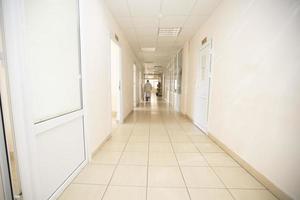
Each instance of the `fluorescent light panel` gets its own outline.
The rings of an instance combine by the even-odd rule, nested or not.
[[[153,52],[157,49],[154,47],[142,47],[141,50],[145,52]]]
[[[165,36],[173,37],[177,37],[179,34],[181,30],[181,27],[174,27],[170,28],[159,28],[159,31],[158,35],[162,37],[167,37]]]

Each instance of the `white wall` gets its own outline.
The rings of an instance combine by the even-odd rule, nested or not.
[[[212,87],[209,116],[209,132],[221,141],[282,190],[295,199],[300,199],[300,173],[299,169],[300,159],[300,133],[299,113],[300,107],[300,65],[300,18],[299,1],[295,0],[250,0],[246,1],[224,0],[195,36],[190,40],[189,59],[189,74],[187,108],[188,115],[192,116],[194,96],[195,92],[194,83],[197,77],[193,76],[198,63],[198,57],[201,40],[205,37],[212,38],[213,44]]]
[[[110,90],[110,33],[105,23],[105,17],[102,3],[97,0],[86,0],[84,1],[80,1],[81,21],[81,38],[83,81],[83,95],[85,114],[85,131],[88,137],[89,154],[96,150],[99,145],[110,133],[111,129],[111,105]]]
[[[142,65],[133,52],[127,40],[119,26],[114,19],[109,10],[105,5],[105,12],[107,19],[107,26],[109,27],[110,31],[113,35],[113,37],[116,33],[120,41],[118,43],[121,48],[122,71],[121,82],[121,86],[123,98],[122,106],[123,108],[123,117],[126,117],[133,109],[133,66],[135,63],[137,67],[137,71],[141,71],[142,69]]]
[[[83,75],[83,86],[84,96],[85,118],[85,127],[88,137],[88,144],[90,153],[94,152],[97,148],[111,132],[111,118],[110,73],[110,40],[112,35],[117,34],[119,38],[119,44],[121,48],[122,60],[122,93],[124,94],[123,99],[123,116],[125,116],[131,112],[133,103],[132,68],[134,62],[138,63],[121,31],[111,15],[108,9],[102,0],[80,0],[81,20],[82,53]]]

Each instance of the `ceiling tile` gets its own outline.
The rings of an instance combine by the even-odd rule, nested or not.
[[[185,26],[198,28],[207,20],[209,16],[207,15],[203,15],[199,16],[192,16],[188,17],[187,22],[186,20]]]
[[[156,17],[158,16],[160,12],[160,8],[161,0],[128,0],[129,8],[130,8],[131,16],[136,17],[144,16],[151,17]]]
[[[139,41],[152,42],[156,42],[157,41],[157,37],[139,37],[139,39],[138,37]]]
[[[137,27],[136,30],[137,36],[140,37],[156,37],[158,32],[158,29],[155,27]]]
[[[127,39],[136,38],[136,33],[134,29],[130,29],[128,28],[126,29],[122,29],[122,30],[124,34]]]
[[[166,39],[162,40],[161,37],[159,37],[157,41],[157,46],[160,47],[170,47],[174,45],[176,40],[176,38],[174,38],[171,40],[164,40]]]
[[[167,27],[179,27],[183,26],[186,20],[187,20],[187,16],[165,16],[161,18],[160,23],[160,27],[166,28]]]
[[[146,27],[144,26],[153,27],[157,27],[159,23],[159,21],[158,17],[132,17],[133,25],[134,23],[135,27]]]
[[[156,42],[150,42],[140,41],[140,44],[141,48],[154,47],[156,47]]]
[[[158,41],[161,42],[167,42],[165,43],[174,42],[175,41],[177,37],[158,37]]]
[[[156,43],[157,44],[155,40],[151,41],[139,40],[139,43],[141,47],[156,47]]]
[[[172,40],[159,40],[158,38],[157,43],[159,46],[171,46],[175,43],[176,39]]]
[[[162,4],[162,14],[165,15],[189,15],[196,1],[197,0],[164,0]]]
[[[106,3],[109,8],[114,16],[117,17],[128,17],[130,16],[130,12],[128,7],[127,0],[105,0]]]
[[[218,5],[221,0],[198,0],[193,9],[191,14],[194,15],[208,15],[212,13],[212,12]]]
[[[127,28],[131,29],[134,28],[134,25],[132,21],[131,17],[117,17],[116,20],[118,24],[119,24],[122,29],[129,29]]]
[[[181,36],[185,36],[189,37],[195,34],[199,29],[199,27],[191,26],[184,26],[179,36],[179,37]]]
[[[155,53],[156,57],[159,58],[165,58],[169,56],[171,54],[169,52],[165,52],[157,50]]]
[[[168,47],[164,46],[162,47],[157,47],[156,53],[157,51],[157,53],[164,52],[173,53],[174,52],[174,48],[172,47]]]
[[[130,43],[131,48],[132,47],[134,51],[138,52],[140,50],[140,46],[139,43],[131,42]]]
[[[180,41],[176,41],[175,44],[175,45],[179,46],[177,45],[182,46],[183,46],[187,40],[178,40]]]

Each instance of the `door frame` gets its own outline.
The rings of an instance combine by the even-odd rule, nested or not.
[[[193,121],[194,124],[202,131],[206,134],[208,135],[209,117],[209,110],[210,106],[211,92],[212,78],[212,74],[213,56],[213,45],[212,40],[211,38],[208,42],[202,45],[201,46],[199,49],[199,54],[200,56],[200,52],[209,46],[210,46],[210,50],[209,48],[210,54],[210,58],[208,80],[208,88],[207,105],[207,114],[206,112],[207,122],[206,127],[201,126],[201,125],[194,120]],[[201,61],[200,63],[201,58],[199,56],[199,67],[201,67]]]
[[[32,103],[29,97],[32,93],[30,86],[26,78],[28,74],[25,67],[24,44],[24,32],[23,28],[24,18],[24,0],[17,1],[5,0],[0,0],[4,33],[5,39],[4,43],[6,56],[7,70],[9,82],[9,90],[11,98],[11,106],[15,139],[16,152],[18,160],[20,178],[23,198],[26,199],[35,200],[35,195],[36,181],[38,177],[34,176],[34,170],[36,170],[31,160],[32,156],[36,154],[36,149],[29,148],[29,146],[34,145],[33,137],[27,137],[28,135],[32,136],[36,134],[37,131],[51,129],[62,123],[73,119],[80,116],[84,117],[84,108],[64,115],[64,117],[56,118],[45,125],[35,126],[32,120]],[[70,175],[51,196],[48,200],[55,200],[81,171],[88,161],[88,155],[87,142],[85,129],[83,126],[84,146],[85,156],[84,160]],[[78,6],[78,24],[79,20],[80,11]],[[79,46],[81,42],[79,36]],[[81,99],[82,97],[82,87],[81,89]],[[82,99],[80,104],[83,104]]]
[[[143,85],[142,72],[143,71],[139,70],[138,77],[138,94],[139,92],[138,97],[138,104],[142,103],[143,99]]]
[[[8,150],[5,134],[4,120],[3,116],[2,103],[1,94],[0,97],[0,183],[0,190],[3,190],[4,200],[8,200],[13,199],[13,194],[11,178],[9,163],[9,159]],[[4,16],[0,15],[0,29],[1,33],[0,35],[2,36],[0,39],[2,43],[3,48],[1,53],[4,55],[1,55],[0,62],[3,62],[5,65],[5,54],[4,56],[5,50],[4,40],[3,21],[3,17]],[[0,12],[1,14],[3,9],[2,6],[2,1],[0,0]],[[0,196],[1,199],[3,197],[1,196]]]
[[[133,108],[135,108],[138,104],[138,86],[137,88],[138,84],[138,73],[136,64],[134,62],[133,67]]]
[[[8,154],[6,141],[5,137],[5,133],[3,116],[1,99],[0,97],[0,180],[2,188],[0,186],[0,190],[4,189],[3,190],[4,200],[9,200],[13,199],[13,192],[12,188],[11,177],[8,159]]]
[[[120,122],[118,123],[123,123],[124,119],[123,112],[123,89],[122,66],[122,49],[119,43],[119,41],[116,41],[114,38],[116,37],[111,37],[110,40],[110,42],[113,42],[119,49],[119,65],[117,69],[118,70],[117,77],[119,80],[119,85],[117,91],[118,91],[117,98],[117,108],[119,113],[119,117],[116,119]]]

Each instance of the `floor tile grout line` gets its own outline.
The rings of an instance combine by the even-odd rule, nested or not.
[[[97,185],[101,186],[100,185],[105,187],[105,189],[101,197],[101,198],[98,199],[101,200],[102,200],[104,196],[106,189],[107,191],[108,185],[109,184],[100,184],[86,183],[74,182],[75,178],[72,182],[72,184],[89,185]],[[93,163],[92,161],[91,161],[87,164],[100,165],[102,164]],[[114,129],[116,130],[112,130],[112,132],[114,132],[118,130],[119,129],[119,125],[116,126],[118,127]],[[110,166],[114,165],[115,164],[111,164]],[[107,142],[106,140],[105,144]]]
[[[222,182],[226,189],[234,200],[236,199],[230,190],[234,188],[228,188],[223,181],[216,172],[214,168],[218,167],[227,168],[244,168],[238,164],[237,162],[238,166],[213,166],[211,165],[203,154],[205,152],[199,151],[201,150],[194,144],[198,142],[192,142],[193,144],[202,156],[206,161],[211,169],[215,174],[221,182]],[[229,153],[222,151],[224,152],[206,152],[209,153],[224,153],[232,159],[233,159],[234,162],[236,162],[236,160],[232,158],[232,156],[228,154]],[[254,179],[260,183],[255,177],[253,177],[246,169],[247,174],[251,175]],[[219,145],[210,139],[210,141],[216,145],[220,148]],[[248,190],[250,189],[257,190],[259,189],[247,188],[243,188]],[[264,190],[268,190],[269,191],[267,188],[264,188]],[[191,138],[191,135],[189,135],[187,136]],[[180,123],[179,121],[180,126],[183,128]],[[275,198],[277,198],[274,194]],[[199,131],[203,132],[202,130]],[[223,150],[222,147],[221,149]],[[265,187],[263,184],[262,185]],[[205,143],[204,141],[203,143]],[[234,189],[236,189],[235,187]]]
[[[233,200],[235,200],[235,198],[229,189],[223,181],[218,175],[211,165],[203,154],[193,142],[194,147],[197,149],[197,150],[207,163],[209,168],[210,168],[217,177],[219,179],[226,189],[228,193],[229,193]]]
[[[186,190],[190,200],[192,200],[190,192],[186,183],[186,180],[185,179],[180,165],[176,154],[172,143],[171,141],[171,146],[175,156],[176,162],[177,160],[178,167],[180,171],[181,175],[185,185]],[[165,128],[170,140],[171,140],[170,136],[169,131],[165,125],[165,122],[163,117],[162,120],[164,124],[164,128]]]
[[[218,175],[213,168],[206,158],[200,150],[195,144],[196,143],[192,143],[197,150],[204,159],[208,165],[208,166],[218,178],[224,186],[226,189],[228,193],[229,193],[233,200],[235,200],[234,196],[233,195],[230,191],[228,187],[227,187],[223,181]],[[179,126],[183,127],[180,125],[180,124],[179,122]]]
[[[125,146],[123,148],[121,155],[118,160],[118,161],[113,170],[113,172],[108,183],[107,184],[105,189],[102,195],[101,200],[103,200],[105,196],[113,178],[117,168],[118,167],[123,154],[124,154],[126,148],[128,144],[128,142],[136,125],[136,122],[134,122],[133,126],[130,132],[130,136],[129,136]],[[118,126],[118,130],[119,129],[122,124],[119,124]]]
[[[256,190],[264,191],[268,191],[267,189],[263,188],[243,188],[233,187],[235,188],[230,188],[228,189],[237,190],[249,190],[258,191]],[[89,185],[98,186],[102,186],[106,187],[108,185],[106,184],[88,183],[78,182],[76,183],[72,183],[72,185]],[[165,189],[172,188],[185,188],[185,186],[149,186],[149,188],[167,188]],[[210,187],[192,186],[188,188],[197,189],[226,189],[223,187],[216,187],[214,188]],[[124,187],[134,187],[145,188],[145,186],[137,185],[120,185],[116,184],[111,186]],[[170,167],[175,167],[173,166],[172,166]]]
[[[263,188],[228,188],[226,185],[216,172],[214,168],[222,167],[223,168],[244,168],[238,164],[237,162],[238,166],[215,166],[211,165],[203,154],[205,152],[200,151],[196,145],[194,144],[197,143],[207,143],[205,142],[196,142],[192,141],[193,145],[195,146],[198,151],[206,161],[209,166],[213,171],[218,178],[223,184],[225,187],[225,188],[229,193],[232,197],[234,200],[235,198],[230,189],[247,190],[265,190],[270,191],[262,184],[265,187]],[[224,153],[232,159],[235,163],[237,161],[231,157],[228,153],[223,151],[224,152],[206,152],[209,153]],[[247,174],[248,174],[254,178],[254,179],[260,183],[256,178],[251,175],[246,169]],[[219,145],[210,139],[210,143],[211,142],[216,145],[220,148]],[[176,117],[175,118],[180,126],[184,129],[181,124]],[[188,134],[188,137],[191,138],[191,136],[192,135]],[[271,193],[276,199],[277,197]],[[198,127],[195,128],[199,129]],[[202,130],[199,131],[203,132]],[[190,120],[187,121],[190,122]],[[222,147],[221,149],[223,150]]]
[[[117,163],[88,163],[95,165],[102,165],[113,166],[113,171],[110,178],[108,183],[104,184],[76,183],[71,184],[88,185],[94,185],[103,186],[103,193],[99,195],[99,199],[104,199],[108,189],[111,185],[112,180],[118,167],[124,165],[132,166],[132,164],[121,164],[121,160],[125,152],[126,148],[130,143],[129,141],[133,134],[136,126],[140,123],[144,124],[148,124],[148,146],[147,171],[147,175],[146,186],[122,185],[114,185],[112,186],[127,187],[138,187],[146,189],[146,199],[147,200],[148,196],[148,188],[186,188],[191,200],[189,189],[193,188],[206,189],[223,189],[227,190],[233,199],[235,199],[233,193],[229,190],[261,190],[270,191],[266,188],[230,188],[225,185],[221,178],[216,172],[218,167],[223,168],[244,168],[240,166],[215,166],[212,162],[212,164],[209,163],[207,158],[203,155],[206,153],[196,146],[199,143],[208,143],[206,142],[201,142],[193,141],[192,138],[197,132],[189,134],[189,130],[193,131],[191,127],[187,124],[182,124],[187,122],[194,126],[189,120],[185,122],[180,120],[180,116],[176,115],[176,112],[169,109],[169,107],[167,111],[158,109],[158,116],[154,116],[151,111],[153,111],[150,106],[150,110],[143,110],[141,114],[136,114],[135,116],[136,111],[133,112],[133,116],[130,120],[125,123],[125,130],[127,136],[127,127],[130,129],[127,140],[120,143],[126,143],[121,151],[106,151],[109,152],[117,152],[121,153]],[[177,161],[177,166],[179,167],[185,186],[181,187],[153,186],[148,186],[149,167],[154,166],[173,166],[171,165],[150,165],[150,158],[151,130],[152,124],[156,125],[161,123],[160,119],[168,119],[162,122],[162,126],[166,133],[166,135],[169,139],[169,143],[172,147],[173,152]],[[187,152],[175,152],[174,143],[171,139],[171,133],[176,130],[174,124],[176,120],[183,132],[178,135],[184,135],[188,137],[191,141],[190,143],[197,149],[197,153],[201,155],[206,162],[208,166],[190,166],[180,165],[179,160],[177,157],[177,153],[189,153]],[[210,168],[222,183],[224,186],[224,188],[212,187],[188,187],[184,178],[183,173],[181,167],[203,167]],[[123,135],[117,133],[121,126],[119,123],[116,128],[111,132],[115,132],[117,137]],[[257,179],[250,174],[246,171],[251,176],[260,183]],[[206,152],[209,153],[221,153],[219,152]],[[144,165],[134,165],[137,166],[146,166]],[[218,146],[215,142],[211,141],[213,143]],[[129,126],[126,125],[127,122],[129,123]],[[277,197],[271,193],[276,199]],[[183,128],[184,125],[188,128]],[[155,142],[158,143],[165,143],[163,142]],[[224,153],[228,155],[226,152],[221,152]],[[186,141],[181,143],[187,143]],[[145,118],[144,116],[148,116]]]

